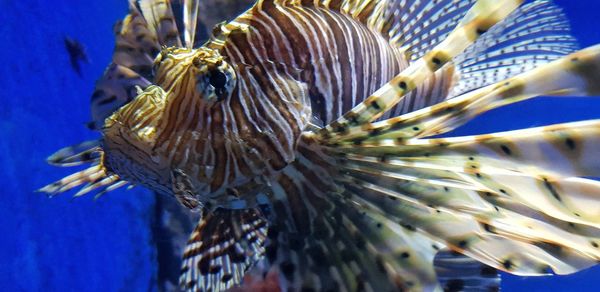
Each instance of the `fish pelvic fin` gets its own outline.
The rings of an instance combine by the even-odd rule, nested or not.
[[[182,290],[189,291],[223,291],[241,284],[247,271],[257,264],[263,257],[265,252],[265,243],[267,239],[267,222],[259,209],[234,210],[219,209],[211,210],[205,209],[197,226],[191,235],[184,251],[180,284]]]

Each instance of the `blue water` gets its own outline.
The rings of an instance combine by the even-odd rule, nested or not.
[[[1,0],[0,21],[0,159],[0,291],[156,291],[156,253],[150,227],[152,220],[156,220],[153,195],[141,188],[111,193],[96,201],[89,197],[73,200],[67,195],[49,199],[33,190],[72,172],[43,164],[46,156],[62,146],[96,137],[83,126],[89,119],[89,97],[95,82],[109,62],[113,46],[112,24],[126,13],[126,0],[78,1],[17,1]],[[542,99],[496,110],[483,116],[461,129],[461,133],[477,133],[585,119],[600,118],[600,99]],[[503,287],[506,291],[594,291],[600,287],[600,266],[573,275],[561,277],[531,278],[504,276]],[[572,20],[574,33],[584,47],[600,42],[600,1],[557,0]],[[74,37],[86,45],[92,63],[83,67],[83,77],[77,76],[71,68],[63,43],[64,36]]]

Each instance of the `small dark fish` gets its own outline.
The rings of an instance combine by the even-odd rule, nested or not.
[[[69,37],[65,37],[64,40],[65,47],[69,55],[71,65],[74,71],[80,76],[82,76],[81,68],[79,63],[82,62],[89,63],[89,59],[86,52],[85,47],[80,42]]]

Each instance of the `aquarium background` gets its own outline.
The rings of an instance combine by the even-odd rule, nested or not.
[[[0,177],[0,291],[157,291],[159,278],[157,244],[169,240],[157,235],[152,229],[159,217],[154,195],[142,188],[114,191],[97,200],[90,197],[74,199],[67,194],[50,199],[33,190],[71,173],[72,169],[55,168],[44,163],[45,158],[59,148],[82,141],[96,138],[97,134],[87,129],[84,124],[90,120],[89,101],[95,83],[110,60],[114,43],[112,25],[127,13],[127,0],[82,1],[0,0],[1,7],[0,16]],[[496,110],[479,118],[457,131],[461,134],[481,133],[586,119],[600,119],[600,98],[542,98]],[[504,275],[502,285],[504,291],[595,291],[600,287],[600,266],[573,275],[560,277],[527,278]],[[572,21],[574,34],[580,41],[582,47],[600,43],[600,1],[557,0]],[[63,41],[66,36],[76,39],[86,46],[91,63],[82,65],[82,76],[78,76],[71,67]]]

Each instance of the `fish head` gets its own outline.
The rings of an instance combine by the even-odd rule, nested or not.
[[[231,106],[268,107],[268,103],[244,103],[246,98],[252,98],[239,90],[253,85],[247,76],[259,76],[265,69],[258,66],[254,67],[231,60],[216,50],[206,47],[193,49],[172,47],[163,49],[155,60],[153,85],[140,92],[134,100],[122,107],[105,121],[103,145],[107,167],[121,177],[133,183],[143,185],[157,191],[183,197],[187,207],[212,200],[227,202],[253,196],[261,186],[295,159],[295,146],[302,130],[311,115],[306,85],[293,78],[287,78],[287,72],[294,71],[279,64],[271,63],[270,74],[281,78],[274,78],[272,86],[279,86],[287,90],[265,90],[277,93],[259,98],[271,98],[288,114],[276,121],[286,124],[289,131],[279,130],[287,127],[267,127],[264,123],[236,121]],[[271,107],[256,111],[271,111]],[[257,116],[252,119],[268,120]]]
[[[144,89],[138,88],[138,94],[133,100],[120,108],[105,120],[103,128],[103,147],[105,154],[105,164],[108,169],[131,183],[142,185],[159,192],[187,198],[186,201],[197,201],[201,203],[223,195],[230,185],[229,181],[215,185],[219,175],[214,173],[218,163],[204,149],[219,140],[232,139],[209,131],[206,125],[207,120],[215,122],[215,112],[221,108],[216,105],[230,97],[236,85],[236,74],[234,70],[217,51],[205,47],[193,49],[171,47],[163,49],[154,62],[155,78],[153,84]],[[177,180],[185,181],[186,189],[182,190]],[[234,184],[238,183],[243,179],[238,179]]]

